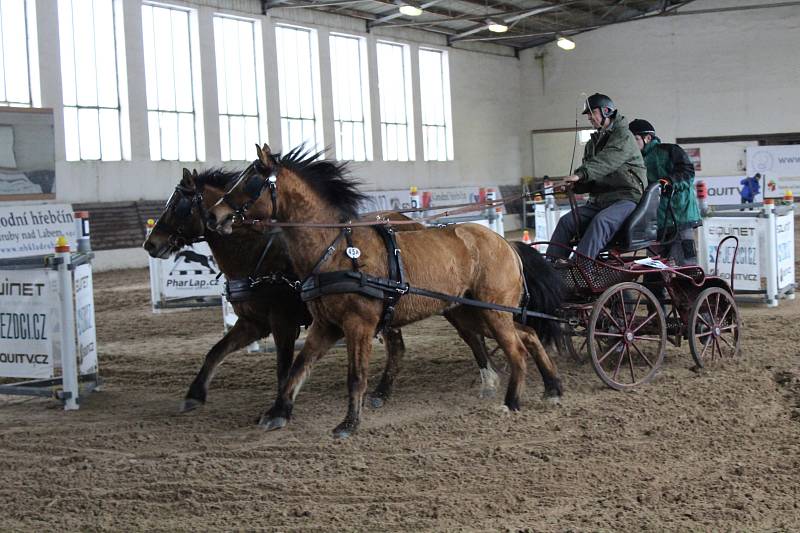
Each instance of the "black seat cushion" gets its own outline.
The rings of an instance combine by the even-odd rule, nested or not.
[[[652,183],[645,191],[639,203],[609,244],[607,248],[612,248],[622,253],[638,250],[656,244],[658,230],[657,221],[658,211],[661,195],[661,187],[659,183]]]

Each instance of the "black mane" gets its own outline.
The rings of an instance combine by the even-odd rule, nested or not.
[[[241,171],[231,171],[220,168],[209,168],[198,173],[198,175],[195,179],[195,182],[197,189],[201,189],[206,185],[225,191],[229,185],[239,176]]]
[[[322,159],[316,159],[324,152],[312,150],[303,145],[294,148],[284,155],[280,154],[273,154],[275,161],[281,166],[296,174],[308,184],[322,199],[341,211],[345,218],[352,219],[357,218],[358,207],[367,197],[358,190],[359,182],[351,177],[346,162],[340,162]]]

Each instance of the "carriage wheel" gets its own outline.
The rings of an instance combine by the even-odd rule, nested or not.
[[[615,285],[606,290],[595,303],[589,320],[588,345],[592,363],[597,374],[609,386],[617,390],[628,390],[651,381],[658,372],[664,357],[666,342],[666,323],[662,307],[651,291],[637,283],[626,282]]]
[[[698,296],[692,308],[689,319],[689,342],[692,355],[697,365],[701,368],[708,365],[721,360],[734,358],[738,354],[739,346],[740,318],[737,306],[732,296],[727,290],[717,287],[712,287],[702,291]]]
[[[571,327],[565,327],[562,336],[564,346],[566,351],[578,365],[586,364],[590,356],[588,344],[587,329],[582,325]]]

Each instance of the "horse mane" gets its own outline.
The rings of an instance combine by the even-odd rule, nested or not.
[[[195,179],[196,188],[201,189],[207,185],[224,191],[230,183],[231,183],[240,175],[240,171],[232,171],[221,168],[211,168],[200,171]]]
[[[275,161],[281,166],[296,174],[324,200],[340,211],[348,219],[356,218],[358,213],[358,207],[367,197],[358,190],[359,182],[351,177],[348,167],[346,162],[340,162],[323,159],[318,159],[324,152],[316,151],[301,144],[285,154],[273,154]]]

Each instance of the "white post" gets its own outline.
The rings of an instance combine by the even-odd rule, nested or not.
[[[70,268],[71,262],[71,255],[69,246],[63,236],[58,238],[55,249],[55,257],[59,262],[57,267],[60,298],[62,386],[63,390],[68,396],[65,400],[65,410],[76,410],[80,407],[78,403],[79,389],[76,348],[75,325],[72,272]]]
[[[148,262],[150,278],[151,307],[153,313],[157,313],[161,311],[156,306],[157,302],[160,302],[160,296],[161,278],[160,274],[162,261],[154,258],[148,254]],[[154,219],[148,219],[146,223],[146,238],[149,236],[155,224]]]
[[[76,211],[74,214],[74,219],[76,224],[77,252],[83,253],[87,253],[91,251],[89,221],[89,211]]]
[[[487,208],[484,212],[489,224],[490,229],[495,232],[499,233],[497,228],[496,219],[496,212],[494,206]],[[485,198],[487,203],[494,202],[496,198],[496,194],[493,188],[489,188],[486,190],[486,194]]]
[[[768,307],[776,307],[778,304],[778,281],[777,260],[776,229],[775,206],[772,200],[765,199],[763,208],[766,214],[766,231],[767,235],[765,264],[766,284],[766,298]]]

